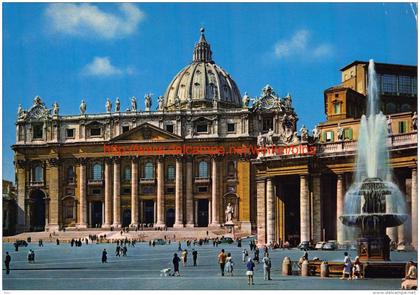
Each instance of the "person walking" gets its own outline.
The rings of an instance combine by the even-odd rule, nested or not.
[[[121,249],[119,245],[117,245],[116,250],[116,256],[117,256],[121,257],[120,256]]]
[[[246,266],[247,269],[246,274],[248,278],[248,285],[254,285],[253,277],[254,273],[254,269],[255,265],[251,258],[249,258],[247,263]]]
[[[188,253],[186,249],[184,249],[181,254],[183,266],[185,267],[187,262],[187,253]]]
[[[352,280],[351,279],[352,263],[350,257],[347,252],[344,252],[344,264],[343,273],[341,279],[345,279],[346,275],[348,278],[348,280]]]
[[[228,253],[227,256],[225,266],[225,271],[231,276],[233,276],[233,267],[234,263],[232,257],[231,258],[231,253]]]
[[[259,248],[255,247],[254,256],[254,261],[256,261],[259,265]]]
[[[107,263],[107,252],[105,248],[102,253],[102,263]]]
[[[271,259],[269,257],[269,253],[267,252],[266,251],[265,256],[262,261],[263,261],[264,275],[264,280],[271,280]]]
[[[180,259],[176,253],[174,253],[173,260],[172,260],[174,268],[174,274],[172,275],[176,276],[180,276],[179,269],[179,265]]]
[[[247,261],[248,253],[248,251],[244,248],[242,251],[242,261],[245,262]]]
[[[355,279],[359,279],[363,278],[363,265],[360,260],[358,255],[357,257],[356,255],[355,260],[355,261],[353,265],[353,269],[352,271],[353,273],[352,278]]]
[[[224,272],[226,259],[226,254],[224,253],[224,249],[222,249],[218,256],[218,261],[220,266],[221,272],[221,276],[224,276]]]
[[[10,257],[9,252],[6,252],[5,260],[6,274],[9,274],[10,273],[10,269],[11,255]]]
[[[58,238],[56,240],[56,245],[60,245],[60,242]]]
[[[193,259],[193,266],[197,266],[197,258],[198,254],[197,250],[193,249],[192,253]]]

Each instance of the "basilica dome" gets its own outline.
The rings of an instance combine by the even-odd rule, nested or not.
[[[226,108],[233,107],[241,107],[242,103],[240,92],[236,84],[230,75],[213,61],[211,48],[204,35],[204,29],[201,29],[201,35],[199,40],[194,49],[192,63],[185,67],[177,74],[169,85],[164,96],[164,109],[169,110],[186,109],[190,108],[199,109],[213,107],[217,106]]]

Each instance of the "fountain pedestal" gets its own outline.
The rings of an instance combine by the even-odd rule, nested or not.
[[[357,246],[358,254],[359,258],[363,261],[390,261],[390,238],[387,236],[378,238],[376,237],[365,237],[357,239]]]

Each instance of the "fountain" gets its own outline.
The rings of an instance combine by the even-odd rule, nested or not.
[[[378,98],[377,80],[373,60],[370,59],[368,71],[368,86],[367,115],[362,116],[360,124],[357,154],[356,171],[354,178],[354,182],[346,193],[343,215],[339,217],[344,225],[355,228],[359,235],[357,242],[358,254],[361,260],[370,261],[390,261],[390,239],[386,234],[386,228],[398,226],[404,223],[407,219],[405,202],[402,194],[397,185],[392,182],[392,175],[388,164],[389,156],[387,145],[387,139],[388,135],[386,118],[378,108]]]

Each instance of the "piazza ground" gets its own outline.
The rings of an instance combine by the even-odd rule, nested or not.
[[[184,242],[183,247],[189,250],[187,267],[180,266],[181,277],[160,277],[160,269],[172,267],[171,260],[174,253],[180,254],[177,250],[177,243],[152,247],[145,243],[139,243],[134,247],[128,247],[128,257],[115,257],[115,244],[91,244],[80,247],[72,247],[67,243],[62,243],[58,246],[53,243],[45,243],[43,247],[38,247],[38,243],[33,243],[26,247],[21,247],[17,253],[11,243],[3,243],[3,259],[7,250],[12,258],[10,275],[6,275],[3,268],[3,290],[26,290],[61,289],[65,290],[104,289],[124,289],[128,290],[145,289],[285,289],[293,290],[300,289],[306,290],[312,289],[362,289],[366,290],[387,289],[400,289],[400,279],[367,279],[354,281],[340,280],[336,278],[321,279],[317,277],[281,276],[281,263],[284,257],[288,256],[293,260],[297,260],[303,253],[298,250],[271,250],[271,254],[273,267],[272,272],[273,281],[263,281],[262,264],[256,267],[255,286],[248,286],[245,274],[245,266],[241,259],[241,250],[245,247],[250,250],[246,240],[240,249],[236,244],[229,245],[225,244],[214,247],[212,245],[196,246],[199,254],[197,267],[192,266],[191,247],[189,249]],[[235,264],[233,277],[221,277],[217,261],[217,254],[223,248],[232,254]],[[330,260],[342,260],[344,251],[309,251],[309,258],[317,257]],[[417,260],[417,252],[396,253],[392,251],[391,260],[398,261]],[[35,264],[27,264],[27,251],[32,248],[36,254]],[[101,264],[101,253],[104,248],[108,253],[108,264]],[[350,251],[352,258],[356,256],[355,252]]]

